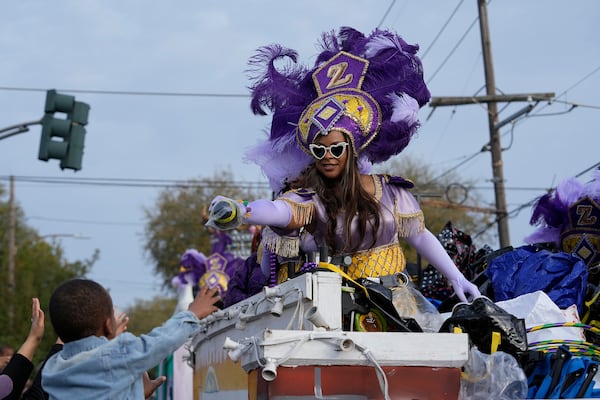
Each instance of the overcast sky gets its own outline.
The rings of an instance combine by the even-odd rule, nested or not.
[[[47,88],[70,94],[91,105],[82,171],[60,170],[58,160],[38,161],[40,125],[25,133],[0,141],[0,184],[8,186],[8,176],[16,176],[15,195],[30,224],[42,235],[83,235],[90,238],[57,237],[70,260],[87,258],[98,248],[101,255],[90,276],[108,287],[119,307],[131,305],[135,299],[149,299],[162,292],[143,249],[144,209],[153,207],[161,187],[153,187],[52,183],[51,178],[162,180],[183,180],[212,176],[215,171],[230,169],[239,181],[267,183],[256,167],[240,161],[244,150],[261,138],[270,118],[251,115],[247,93],[246,62],[257,47],[276,42],[297,50],[303,63],[312,65],[316,52],[315,43],[322,32],[348,25],[369,34],[377,25],[397,31],[407,42],[419,44],[427,82],[434,97],[484,95],[485,89],[477,1],[417,0],[379,1],[328,0],[278,1],[180,1],[174,2],[65,0],[60,2],[30,1],[5,2],[0,9],[0,128],[41,118]],[[538,103],[529,115],[501,129],[508,210],[515,211],[565,178],[582,173],[598,162],[598,127],[600,120],[600,47],[598,43],[600,4],[597,0],[498,0],[489,2],[488,11],[494,69],[498,94],[556,93],[553,103]],[[457,173],[476,182],[477,193],[493,208],[494,198],[490,152],[480,152],[489,139],[488,120],[484,104],[421,109],[422,129],[398,159],[417,156],[441,174],[457,166]],[[511,244],[518,247],[533,228],[529,226],[530,206],[513,213],[509,223]],[[525,102],[499,105],[500,121],[526,106]],[[495,240],[488,244],[497,249],[496,227],[490,230]],[[589,171],[580,178],[589,179]]]

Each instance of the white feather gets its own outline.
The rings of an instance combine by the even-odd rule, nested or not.
[[[386,49],[393,48],[397,49],[398,51],[403,52],[401,44],[395,35],[393,38],[387,36],[381,35],[379,36],[375,36],[369,40],[365,47],[365,54],[366,58],[370,58],[376,55],[381,51]]]
[[[389,95],[393,103],[393,108],[392,115],[390,119],[393,122],[398,122],[403,121],[407,122],[409,126],[411,126],[418,121],[418,117],[419,105],[417,101],[412,97],[405,93],[398,95],[394,93]]]

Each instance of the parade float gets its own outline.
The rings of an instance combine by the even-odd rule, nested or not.
[[[186,395],[170,397],[177,399],[473,399],[484,394],[496,398],[598,398],[600,315],[598,280],[593,267],[598,265],[598,250],[593,246],[595,224],[584,233],[579,223],[598,219],[597,195],[580,190],[578,197],[569,199],[567,210],[584,215],[562,230],[567,244],[575,245],[568,252],[541,242],[538,236],[548,230],[545,225],[531,235],[532,244],[516,248],[476,250],[467,235],[447,225],[438,237],[461,271],[466,265],[474,275],[467,274],[490,299],[482,295],[484,312],[469,320],[478,301],[454,304],[447,313],[439,314],[444,321],[439,329],[422,320],[403,316],[398,304],[390,303],[381,287],[407,287],[409,282],[400,280],[388,286],[382,277],[356,283],[324,255],[319,255],[312,270],[297,275],[278,285],[266,285],[257,293],[219,310],[202,321],[202,332],[174,354],[180,365],[174,368],[173,385],[185,386]],[[191,301],[193,292],[201,283],[218,282],[197,276],[187,269],[187,283],[180,291],[180,308]],[[428,266],[421,271],[419,290],[429,298],[450,288],[432,284],[436,280]],[[431,302],[442,309],[445,303]]]
[[[298,52],[277,44],[261,47],[251,59],[251,109],[257,115],[273,114],[267,137],[244,155],[261,168],[277,198],[251,201],[214,197],[207,226],[228,231],[249,223],[264,226],[262,253],[255,257],[266,279],[263,286],[203,319],[201,332],[188,343],[193,376],[194,399],[492,399],[594,397],[600,341],[581,332],[598,333],[591,322],[600,320],[597,281],[587,280],[599,263],[600,189],[597,184],[568,192],[564,203],[560,189],[539,199],[531,221],[546,230],[527,246],[486,252],[479,260],[471,260],[472,246],[464,246],[465,254],[457,254],[456,242],[442,248],[427,228],[417,199],[407,191],[415,185],[403,177],[370,173],[370,167],[402,152],[419,128],[418,112],[430,99],[417,49],[392,32],[378,28],[366,35],[350,27],[340,27],[339,31],[324,32],[319,43],[321,50],[313,67],[297,64]],[[406,265],[399,239],[403,239],[431,264],[419,267],[416,290],[404,272]],[[436,304],[442,324],[428,324],[417,298],[424,295],[428,304]],[[551,321],[547,308],[538,319],[539,303],[559,311]],[[280,263],[295,257],[296,267],[286,268]],[[531,339],[537,331],[551,332],[547,338]],[[221,280],[200,278],[200,282],[209,286]],[[562,329],[578,328],[574,336],[564,335]],[[441,304],[431,296],[445,294]],[[241,268],[248,274],[251,263]]]
[[[343,329],[342,294],[353,288],[342,285],[342,275],[324,270],[299,276],[274,287],[266,287],[262,292],[234,305],[215,313],[206,319],[206,331],[196,337],[190,347],[193,354],[195,399],[382,399],[421,398],[456,399],[459,393],[461,367],[467,362],[469,350],[468,336],[463,333],[437,333],[348,331]]]

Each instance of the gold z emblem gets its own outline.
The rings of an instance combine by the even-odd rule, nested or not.
[[[579,226],[583,226],[592,225],[596,224],[597,220],[596,216],[592,216],[593,207],[590,205],[578,205],[576,209],[576,213],[579,217],[577,224]]]
[[[343,75],[348,67],[348,62],[340,62],[340,63],[330,66],[327,71],[327,77],[332,78],[328,84],[326,88],[331,89],[346,85],[353,81],[353,74],[349,74]]]

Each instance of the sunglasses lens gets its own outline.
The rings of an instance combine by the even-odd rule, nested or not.
[[[324,157],[327,150],[327,148],[323,146],[319,145],[314,145],[313,143],[310,147],[310,149],[314,157],[320,160],[321,159]]]
[[[330,146],[330,150],[332,155],[336,158],[340,158],[344,153],[346,148],[346,143],[341,143],[334,145]]]

